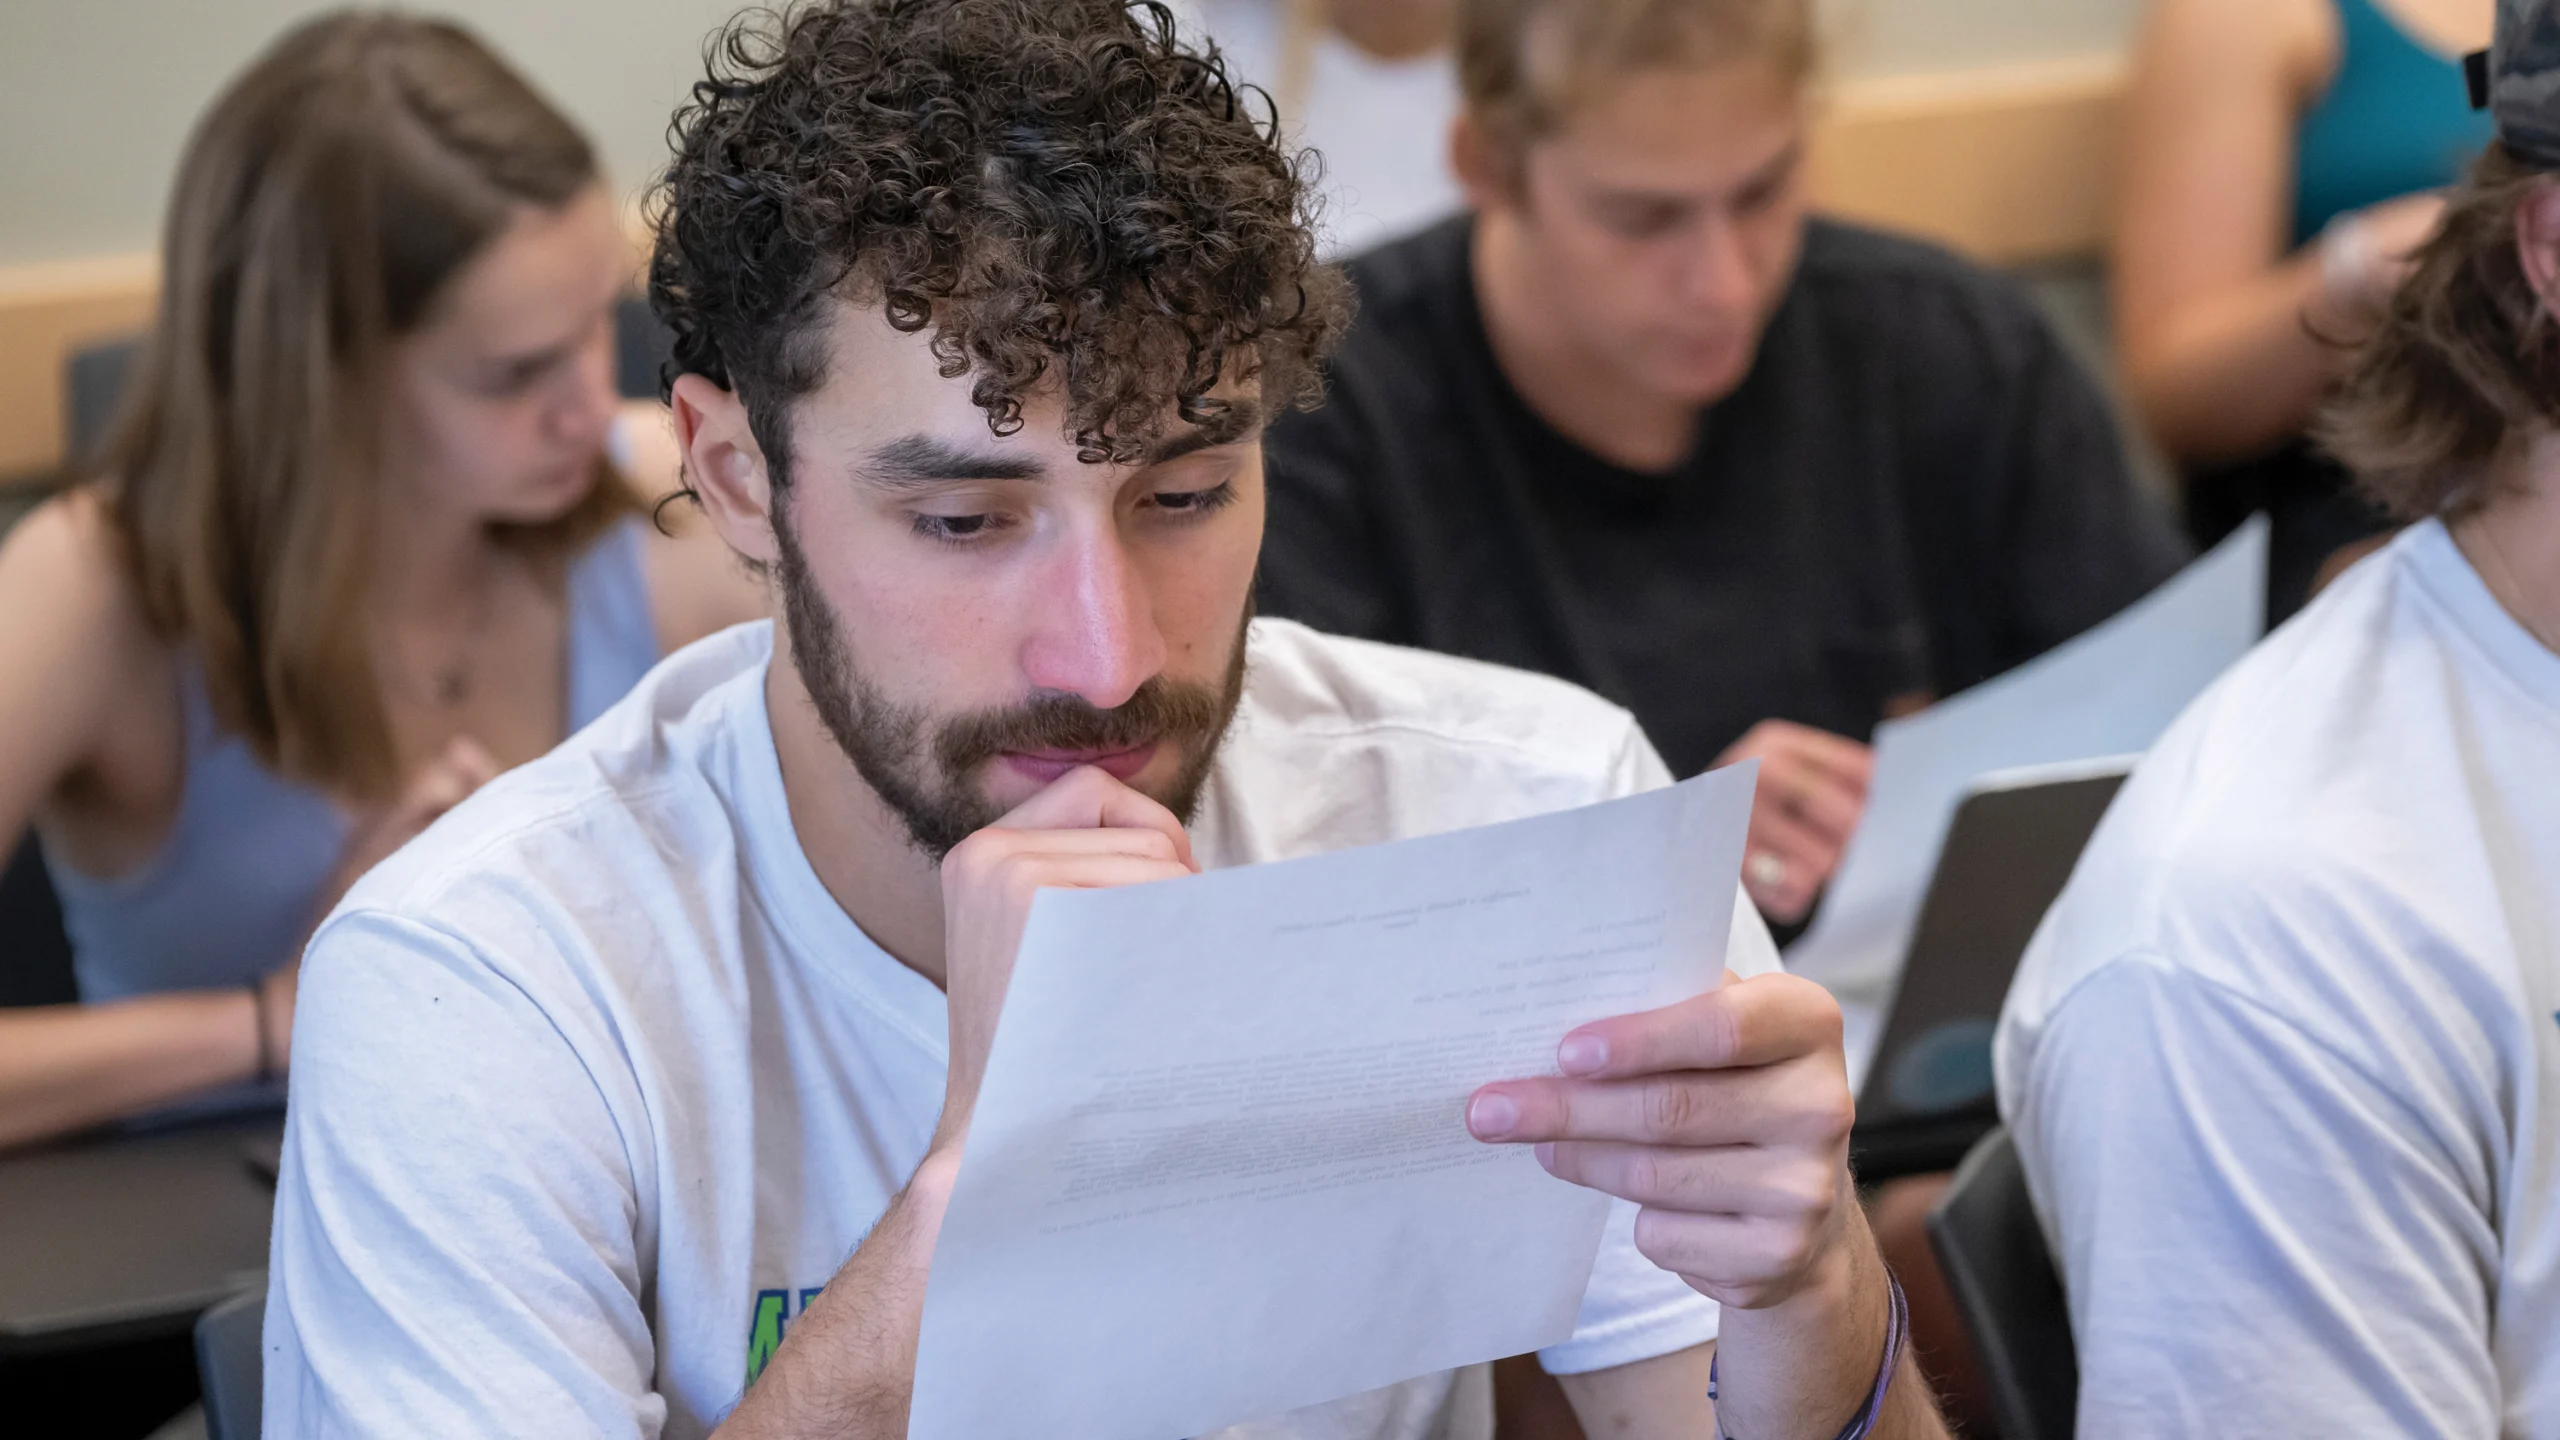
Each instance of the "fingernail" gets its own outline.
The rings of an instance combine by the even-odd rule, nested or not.
[[[1512,1098],[1499,1092],[1490,1092],[1477,1096],[1471,1103],[1468,1113],[1468,1125],[1474,1136],[1483,1139],[1500,1139],[1508,1136],[1519,1123],[1519,1107]]]
[[[1559,1045],[1558,1064],[1561,1071],[1569,1075],[1586,1075],[1600,1070],[1607,1063],[1607,1046],[1605,1041],[1596,1035],[1578,1032],[1567,1036]]]

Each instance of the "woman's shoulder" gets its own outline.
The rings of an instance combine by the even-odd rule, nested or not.
[[[35,507],[0,540],[0,610],[10,622],[0,634],[0,727],[5,727],[12,794],[28,805],[81,776],[120,806],[140,806],[169,782],[179,726],[176,646],[153,625],[107,506],[95,492],[84,488],[65,492]]]
[[[165,653],[170,647],[150,621],[147,605],[126,556],[125,545],[104,498],[92,488],[79,485],[42,502],[20,519],[0,542],[0,600],[17,635],[52,639],[60,647],[106,659],[134,659]]]

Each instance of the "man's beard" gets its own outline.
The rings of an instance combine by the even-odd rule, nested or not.
[[[1104,710],[1070,694],[1038,694],[1019,704],[945,717],[890,701],[857,669],[834,613],[817,587],[779,504],[775,508],[776,568],[796,670],[825,727],[860,775],[905,824],[911,843],[937,863],[961,840],[998,820],[1005,811],[971,782],[985,766],[1007,752],[1124,751],[1153,741],[1174,747],[1181,767],[1163,792],[1147,792],[1187,825],[1196,809],[1222,738],[1241,699],[1246,663],[1246,639],[1240,626],[1226,674],[1216,686],[1149,678],[1120,707]]]

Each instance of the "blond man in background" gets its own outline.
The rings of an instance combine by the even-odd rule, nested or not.
[[[1868,765],[1864,739],[1879,718],[1996,674],[2107,617],[2177,568],[2183,547],[2130,481],[2106,405],[2019,288],[1922,244],[1808,217],[1804,165],[1819,47],[1808,0],[1461,0],[1454,14],[1463,103],[1450,153],[1473,212],[1351,262],[1362,315],[1333,369],[1327,406],[1275,423],[1263,607],[1329,630],[1542,669],[1629,705],[1679,775],[1753,756],[1765,763],[1747,878],[1755,900],[1781,926],[1804,919],[1862,813]]]

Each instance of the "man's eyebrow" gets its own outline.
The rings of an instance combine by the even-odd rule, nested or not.
[[[871,451],[861,467],[862,476],[869,481],[893,489],[922,488],[944,483],[991,480],[1039,480],[1047,473],[1038,460],[1018,453],[967,450],[930,435],[912,434],[884,444]]]
[[[1223,408],[1203,421],[1157,443],[1147,453],[1146,464],[1160,465],[1200,450],[1235,443],[1248,437],[1259,427],[1263,418],[1260,406],[1252,400],[1223,401]]]
[[[1772,188],[1801,166],[1806,158],[1806,145],[1799,137],[1738,179],[1722,194],[1727,197],[1744,195]],[[1602,188],[1596,192],[1598,200],[1606,204],[1664,206],[1682,209],[1692,209],[1715,198],[1693,192],[1627,188]]]
[[[1799,167],[1805,158],[1805,143],[1800,135],[1745,179],[1738,189],[1745,191],[1774,185],[1789,172]]]

